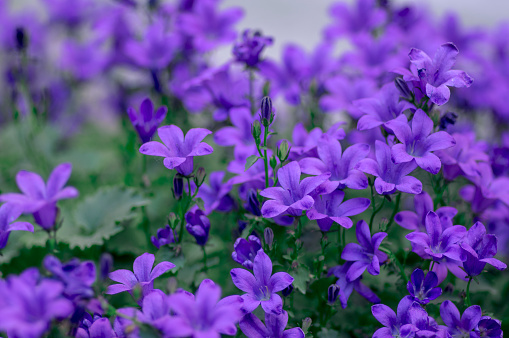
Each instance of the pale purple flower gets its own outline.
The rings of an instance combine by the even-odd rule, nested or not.
[[[420,109],[415,112],[411,122],[411,126],[407,123],[406,118],[398,119],[388,122],[386,126],[391,129],[401,143],[396,144],[391,148],[392,160],[396,163],[403,163],[412,161],[414,159],[418,166],[427,171],[433,174],[437,174],[441,168],[441,163],[439,157],[432,153],[433,151],[446,149],[455,145],[456,143],[453,137],[444,131],[440,131],[433,133],[433,122],[423,110]]]
[[[211,146],[201,141],[208,135],[212,133],[209,130],[201,128],[194,128],[189,130],[185,136],[180,128],[174,125],[158,127],[158,134],[163,143],[152,141],[146,143],[141,146],[139,152],[145,155],[165,157],[163,164],[169,169],[176,169],[178,173],[187,176],[191,174],[193,170],[193,156],[202,156],[211,154],[213,150]]]
[[[344,202],[344,192],[338,190],[328,194],[319,196],[315,198],[315,202],[313,208],[307,212],[307,217],[311,220],[317,220],[317,223],[321,231],[329,231],[334,222],[346,228],[352,228],[353,223],[349,216],[355,216],[365,211],[370,206],[371,200],[364,198],[353,198]]]
[[[425,277],[423,270],[419,269],[415,269],[411,275],[411,279],[407,284],[407,289],[409,293],[412,297],[413,301],[417,302],[420,304],[426,304],[433,300],[437,298],[442,294],[442,289],[436,285],[438,285],[438,280],[437,276],[433,271],[429,271]]]
[[[452,301],[446,300],[440,305],[440,315],[447,327],[447,330],[452,337],[475,337],[475,333],[471,332],[476,328],[482,317],[482,311],[480,306],[476,305],[471,306],[466,309],[461,316],[459,311]]]
[[[282,291],[293,282],[294,278],[285,272],[279,272],[272,275],[272,263],[269,257],[260,249],[254,259],[253,269],[254,275],[248,271],[240,268],[233,268],[230,273],[235,286],[246,293],[242,297],[244,301],[243,309],[246,313],[250,313],[256,309],[260,304],[266,313],[280,314],[282,311],[282,299],[276,292]]]
[[[262,250],[261,240],[256,236],[250,234],[247,239],[243,238],[239,238],[235,241],[234,246],[234,252],[232,252],[232,259],[243,266],[248,269],[253,269],[253,263],[258,251]]]
[[[256,316],[254,314],[250,313],[244,316],[239,323],[240,328],[245,335],[249,338],[264,338],[268,337],[275,338],[304,338],[305,336],[301,328],[297,327],[291,329],[285,330],[288,322],[288,314],[284,309],[280,315],[265,312],[265,324]]]
[[[419,194],[422,190],[422,183],[416,178],[408,175],[418,166],[414,161],[398,164],[393,163],[391,159],[391,151],[388,145],[380,141],[375,141],[376,161],[370,158],[362,159],[354,168],[377,177],[374,183],[376,191],[382,195],[394,193],[397,190],[412,194]]]
[[[354,262],[349,269],[346,275],[347,281],[352,282],[354,281],[362,275],[366,269],[371,275],[378,275],[380,272],[380,264],[387,260],[387,255],[378,249],[382,241],[388,234],[384,232],[375,233],[372,238],[369,227],[369,226],[363,219],[356,224],[356,236],[359,243],[348,243],[343,250],[341,256],[343,260]]]
[[[142,143],[149,142],[154,134],[161,123],[165,119],[167,112],[167,106],[162,106],[154,111],[154,106],[152,102],[149,98],[145,98],[142,102],[140,106],[139,112],[130,106],[127,111],[129,118],[131,122],[135,128],[140,138]]]
[[[33,225],[27,222],[20,222],[22,221],[15,222],[17,218],[21,215],[23,209],[18,205],[10,203],[7,203],[0,206],[0,250],[6,246],[11,231],[27,231],[34,232],[34,228]]]
[[[23,213],[32,213],[36,223],[47,230],[55,226],[58,209],[56,205],[58,200],[63,199],[76,198],[79,194],[75,187],[64,187],[71,175],[72,167],[71,163],[64,163],[59,165],[53,170],[48,179],[46,184],[38,174],[27,171],[20,171],[16,176],[16,181],[19,188],[23,194],[15,193],[7,193],[0,195],[0,201],[13,203],[18,205],[23,209]]]

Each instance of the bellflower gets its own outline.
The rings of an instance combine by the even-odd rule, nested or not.
[[[206,279],[201,282],[195,296],[185,292],[176,292],[169,297],[169,303],[171,309],[175,315],[166,320],[162,329],[165,336],[174,337],[186,337],[190,336],[196,338],[203,337],[220,338],[221,334],[230,335],[235,335],[237,331],[236,324],[241,318],[243,314],[241,309],[243,302],[242,298],[236,295],[227,297],[220,299],[221,292],[221,288],[210,279]]]
[[[482,317],[482,311],[480,306],[476,305],[471,306],[466,309],[461,316],[456,306],[451,301],[447,300],[440,305],[440,315],[447,327],[447,330],[451,336],[456,337],[467,336],[472,337],[475,335],[472,331],[476,328]]]
[[[262,248],[260,239],[254,235],[250,235],[247,239],[242,238],[238,238],[234,244],[234,252],[232,252],[232,259],[243,266],[248,269],[253,269],[253,262],[257,254]]]
[[[248,271],[240,268],[233,268],[230,273],[235,286],[246,293],[242,297],[244,301],[243,309],[246,313],[250,313],[256,309],[260,304],[266,313],[281,314],[282,310],[282,299],[276,292],[281,291],[291,284],[294,280],[292,276],[285,272],[279,272],[272,275],[272,263],[269,257],[260,249],[254,259],[253,268],[254,275]]]
[[[208,214],[215,210],[223,212],[229,212],[234,206],[235,202],[229,194],[233,186],[230,182],[222,183],[225,173],[222,171],[218,171],[214,172],[211,172],[209,176],[209,184],[203,184],[200,188],[196,197],[201,198],[204,202],[205,212]]]
[[[387,15],[383,8],[378,7],[374,0],[360,0],[351,5],[344,3],[335,3],[330,7],[329,12],[334,20],[333,24],[326,29],[325,33],[327,38],[330,39],[341,36],[356,34],[364,32],[370,32],[384,23]]]
[[[120,283],[108,286],[106,294],[115,294],[126,291],[133,295],[134,288],[139,287],[141,288],[141,296],[139,300],[137,300],[140,305],[144,296],[153,291],[153,280],[176,266],[170,262],[162,262],[158,264],[152,269],[156,257],[153,254],[145,253],[135,259],[133,266],[134,273],[128,270],[122,269],[111,272],[108,277],[114,281]]]
[[[347,272],[347,281],[352,282],[361,276],[366,269],[371,275],[378,275],[380,272],[380,264],[387,260],[387,255],[378,249],[382,241],[388,234],[384,232],[375,233],[372,238],[371,236],[369,226],[363,219],[356,224],[356,236],[359,243],[348,243],[342,251],[341,258],[345,260],[354,262]]]
[[[503,332],[501,328],[501,323],[499,320],[493,319],[487,316],[483,316],[474,330],[478,336],[483,337],[495,338],[499,338],[503,337]]]
[[[175,233],[173,231],[168,224],[163,228],[161,228],[157,230],[157,235],[151,237],[151,241],[154,246],[159,249],[160,247],[171,243],[175,243],[177,237]]]
[[[257,193],[254,189],[250,189],[247,195],[247,202],[244,207],[248,211],[255,216],[261,216],[260,202],[258,199]]]
[[[273,44],[273,39],[270,37],[263,36],[261,32],[257,31],[253,32],[249,29],[245,29],[242,34],[242,38],[241,42],[235,43],[232,52],[234,56],[236,61],[244,63],[247,67],[251,68],[256,67],[260,60],[260,56],[264,48]]]
[[[414,196],[414,208],[415,212],[411,211],[403,211],[399,212],[395,215],[394,220],[397,224],[406,229],[411,230],[422,231],[420,232],[426,231],[425,222],[428,212],[433,211],[433,201],[430,195],[427,192],[423,191],[421,193]],[[435,212],[440,219],[443,229],[450,227],[454,224],[452,222],[458,211],[454,207],[440,207]]]
[[[307,217],[311,220],[317,220],[317,223],[321,231],[329,231],[334,222],[346,228],[352,228],[353,223],[349,216],[357,215],[365,211],[370,206],[371,200],[364,198],[355,198],[345,201],[343,201],[345,193],[337,190],[329,194],[318,196],[315,200],[313,208],[307,212]]]
[[[388,145],[378,140],[375,143],[375,149],[376,161],[370,158],[362,159],[354,168],[377,177],[374,183],[376,191],[382,195],[394,193],[397,190],[412,194],[419,194],[422,190],[422,183],[416,178],[408,175],[418,166],[414,161],[398,164],[393,163],[391,159],[391,151]]]
[[[34,228],[33,225],[27,222],[14,222],[21,214],[23,210],[20,206],[11,203],[7,203],[0,206],[0,250],[5,248],[11,231],[27,231],[34,232]]]
[[[362,172],[355,168],[355,165],[369,154],[370,148],[368,144],[355,144],[347,148],[342,155],[341,142],[324,134],[317,143],[317,148],[318,158],[305,158],[299,161],[299,164],[303,173],[311,175],[319,175],[328,172],[332,173],[329,179],[332,182],[337,182],[340,189],[348,188],[360,190],[367,188],[368,184],[367,178]]]
[[[244,316],[239,323],[240,328],[245,335],[249,338],[263,338],[267,337],[276,338],[304,338],[305,336],[301,328],[297,327],[291,329],[285,330],[288,322],[288,314],[284,309],[280,315],[265,312],[265,323],[264,325],[258,317],[251,313]]]
[[[353,103],[364,115],[359,120],[357,124],[357,129],[360,131],[376,128],[382,125],[388,129],[387,122],[391,121],[401,116],[405,110],[415,108],[410,102],[403,100],[400,101],[400,93],[393,81],[384,85],[378,93],[374,97],[361,99],[354,101]]]
[[[189,130],[185,137],[181,129],[174,125],[160,127],[157,131],[159,136],[163,143],[152,141],[146,143],[141,146],[139,152],[145,155],[165,157],[163,164],[169,169],[176,169],[178,173],[187,176],[191,174],[193,170],[193,156],[202,156],[211,154],[213,151],[212,147],[202,141],[208,135],[212,133],[209,130],[201,128],[194,128]]]
[[[93,319],[88,313],[85,313],[85,317],[79,327],[76,334],[76,338],[92,338],[96,337],[107,338],[113,338],[118,336],[112,328],[111,324],[108,318],[103,318],[95,314]]]
[[[145,98],[141,103],[139,112],[130,106],[127,111],[129,118],[131,122],[135,128],[140,138],[142,143],[149,142],[154,134],[161,123],[165,119],[167,112],[167,107],[163,106],[159,107],[155,112],[153,102],[149,98]]]
[[[197,244],[203,246],[207,243],[209,234],[210,226],[210,222],[205,213],[196,205],[187,212],[185,216],[186,224],[186,229],[189,233],[195,237]]]
[[[419,109],[415,113],[411,122],[411,128],[405,118],[394,120],[387,123],[386,126],[393,131],[396,136],[401,143],[396,144],[391,148],[392,158],[395,163],[403,163],[412,161],[414,159],[418,166],[427,171],[435,175],[441,170],[441,164],[440,160],[432,151],[440,150],[449,148],[455,145],[456,143],[452,136],[444,131],[440,131],[430,134],[433,130],[433,122],[423,110]]]
[[[345,138],[345,131],[340,126],[344,123],[338,122],[331,126],[325,133],[319,128],[315,128],[308,132],[302,123],[298,123],[294,128],[292,134],[292,139],[289,160],[298,160],[305,157],[319,157],[316,149],[318,145],[322,135],[327,134],[331,139],[340,140]]]
[[[51,229],[55,224],[58,211],[56,204],[58,200],[63,199],[76,198],[79,194],[75,187],[64,187],[71,175],[72,167],[71,163],[64,163],[57,166],[50,175],[46,184],[38,174],[27,171],[20,171],[16,176],[16,181],[19,188],[23,194],[15,193],[8,193],[0,195],[0,201],[13,203],[18,205],[22,208],[24,213],[32,213],[36,223],[46,230]]]
[[[487,263],[500,270],[506,269],[508,266],[494,257],[497,252],[497,236],[490,234],[486,234],[486,227],[480,222],[476,222],[467,232],[466,236],[463,242],[460,243],[460,247],[466,252],[466,259],[463,263],[463,266],[468,276],[473,277],[481,274],[484,268]]]
[[[314,199],[310,194],[330,177],[330,173],[326,173],[318,176],[305,178],[300,182],[301,170],[298,162],[293,161],[278,170],[278,180],[282,187],[270,187],[261,191],[259,195],[271,199],[264,203],[261,210],[264,218],[271,218],[283,214],[289,214],[293,216],[300,216],[303,210],[308,210],[312,208],[314,204]]]
[[[415,269],[411,276],[411,280],[407,284],[407,289],[411,296],[414,301],[420,304],[426,304],[433,300],[437,298],[442,294],[442,289],[436,285],[438,285],[438,280],[437,276],[433,271],[429,271],[425,277],[423,270],[419,269]]]

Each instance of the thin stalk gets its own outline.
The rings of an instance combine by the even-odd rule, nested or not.
[[[207,255],[206,251],[205,246],[201,246],[203,254],[203,270],[205,273],[208,269],[207,264]]]
[[[469,277],[469,280],[467,284],[466,295],[466,303],[467,307],[470,307],[472,305],[470,297],[470,288],[471,282],[473,278],[471,277]]]
[[[268,164],[267,145],[267,138],[269,131],[269,130],[268,126],[265,126],[264,131],[264,156],[263,156],[265,172],[265,183],[267,189],[269,186]]]
[[[409,280],[404,270],[404,268],[402,264],[399,261],[393,252],[388,249],[381,247],[380,246],[379,250],[387,254],[395,264],[396,264],[400,271],[401,276],[404,280],[407,284]]]
[[[387,226],[386,231],[388,231],[392,224],[393,224],[395,215],[399,210],[400,203],[401,197],[401,193],[402,192],[398,193],[396,198],[395,207],[390,217],[389,222]]]

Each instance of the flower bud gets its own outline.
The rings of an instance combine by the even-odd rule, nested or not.
[[[176,174],[174,177],[173,182],[173,194],[175,199],[180,200],[183,194],[183,187],[184,185],[183,178],[180,174]]]
[[[107,279],[109,273],[112,269],[113,265],[113,258],[111,254],[107,253],[103,253],[100,258],[100,277],[103,281]]]
[[[455,124],[458,117],[458,116],[456,113],[452,112],[448,112],[443,116],[441,117],[439,127],[440,130],[446,130],[449,125],[453,125]]]
[[[412,96],[411,92],[406,82],[400,77],[399,77],[395,79],[395,83],[396,87],[399,91],[402,97],[407,98],[405,99],[410,99]]]
[[[290,284],[290,285],[286,287],[286,288],[282,290],[282,293],[284,297],[288,297],[293,291],[294,287],[293,284]]]
[[[256,143],[256,144],[260,144],[261,131],[261,127],[260,122],[261,121],[255,120],[252,125],[251,131]]]
[[[200,187],[203,183],[206,177],[206,172],[204,168],[203,167],[199,167],[197,171],[195,176],[194,181],[197,187]]]
[[[21,51],[25,50],[28,44],[28,38],[25,29],[22,27],[18,27],[15,29],[15,33],[16,47],[19,51]]]
[[[261,111],[260,120],[264,127],[268,127],[272,123],[274,118],[274,114],[272,105],[272,101],[269,96],[265,96],[262,100],[261,105]]]
[[[269,248],[271,251],[274,238],[274,234],[272,229],[268,227],[264,229],[264,239],[265,243]]]
[[[287,140],[283,140],[279,146],[277,150],[277,155],[281,163],[282,163],[288,158],[290,150],[289,144]]]
[[[176,228],[178,219],[175,213],[171,212],[168,216],[168,222],[171,229],[175,229]]]
[[[254,189],[250,189],[248,193],[248,202],[246,206],[247,207],[246,209],[256,216],[261,216],[260,203],[258,199],[256,191]]]
[[[248,222],[243,220],[239,220],[238,223],[239,233],[242,233],[249,223]]]
[[[275,169],[277,165],[277,159],[275,155],[274,155],[269,159],[269,163],[271,167],[271,168]]]
[[[312,324],[312,319],[310,317],[306,317],[306,318],[302,320],[302,329],[305,335],[307,333]]]
[[[339,287],[335,284],[333,284],[329,286],[328,290],[327,299],[329,304],[331,305],[335,303],[338,297],[339,293]]]

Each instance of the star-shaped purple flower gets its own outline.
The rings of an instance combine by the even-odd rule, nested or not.
[[[392,160],[396,163],[403,163],[412,161],[414,159],[419,167],[433,174],[437,174],[441,168],[441,163],[439,157],[432,153],[433,151],[446,149],[455,145],[456,143],[453,137],[444,131],[440,131],[430,134],[433,130],[433,122],[423,110],[420,109],[415,112],[411,122],[411,127],[407,122],[405,117],[391,121],[386,124],[389,129],[391,129],[401,143],[396,144],[391,148]]]
[[[282,291],[293,282],[294,278],[286,272],[279,272],[272,275],[272,263],[269,257],[260,249],[254,259],[253,269],[254,275],[248,271],[240,268],[235,268],[231,270],[231,275],[234,286],[247,293],[242,296],[244,300],[243,310],[247,313],[254,311],[260,304],[266,313],[280,314],[282,311],[282,299],[276,292]]]
[[[189,130],[185,136],[180,128],[174,125],[160,127],[157,131],[162,143],[155,141],[148,142],[142,145],[139,150],[143,155],[160,156],[165,158],[163,164],[169,169],[175,169],[182,175],[187,176],[191,174],[193,170],[193,156],[202,156],[211,154],[213,150],[211,146],[201,141],[212,132],[202,128],[194,128]]]
[[[435,299],[439,297],[442,293],[442,289],[439,287],[437,287],[438,283],[438,279],[436,274],[432,271],[428,272],[426,277],[421,269],[417,269],[411,274],[411,278],[407,285],[407,289],[410,294],[413,297],[413,301],[417,302],[420,304],[426,304]]]
[[[388,234],[384,232],[375,233],[372,238],[371,236],[369,226],[363,219],[356,224],[356,236],[359,243],[348,243],[342,251],[341,258],[347,261],[352,261],[354,262],[348,271],[346,276],[348,281],[351,282],[360,277],[367,268],[369,274],[376,275],[380,274],[380,263],[383,263],[387,259],[387,255],[378,249],[382,241]]]
[[[257,254],[262,248],[261,242],[259,238],[251,234],[247,239],[243,238],[239,238],[235,241],[234,246],[234,252],[232,252],[232,259],[243,266],[248,269],[253,269],[253,262]]]
[[[149,142],[154,134],[161,123],[165,119],[167,112],[167,107],[163,106],[159,107],[155,112],[153,102],[149,98],[145,98],[142,102],[140,106],[139,112],[130,106],[127,111],[129,118],[131,122],[135,128],[140,138],[142,143]]]
[[[205,212],[208,214],[215,210],[222,212],[228,212],[235,206],[235,202],[229,194],[233,185],[231,182],[222,183],[223,179],[225,175],[225,171],[216,171],[209,174],[209,184],[203,184],[200,188],[196,197],[201,198],[204,202]]]
[[[11,231],[29,231],[33,233],[34,229],[33,225],[27,222],[14,222],[20,216],[23,211],[21,207],[15,204],[7,203],[0,206],[0,250],[5,248]]]
[[[461,317],[459,311],[452,301],[446,300],[440,305],[440,315],[447,327],[447,331],[454,337],[462,337],[466,336],[471,337],[476,337],[472,331],[476,328],[482,317],[482,311],[480,306],[474,305],[467,308]]]
[[[391,159],[391,151],[388,145],[378,140],[375,143],[375,149],[376,161],[370,158],[363,159],[354,167],[359,170],[377,177],[374,183],[376,191],[382,195],[394,193],[397,190],[412,194],[419,194],[422,190],[422,184],[416,177],[408,176],[417,166],[414,160],[406,163],[395,164]]]
[[[251,313],[244,316],[239,323],[240,328],[245,335],[250,338],[264,338],[268,337],[275,338],[304,338],[305,336],[301,328],[297,327],[291,329],[285,330],[288,322],[288,314],[284,309],[280,315],[265,312],[265,323],[264,325],[258,317]]]

